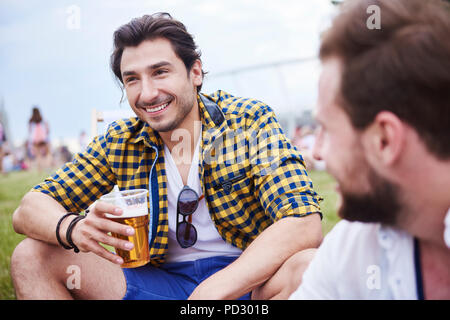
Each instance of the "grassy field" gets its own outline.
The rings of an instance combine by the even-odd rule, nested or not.
[[[4,176],[0,174],[0,299],[15,299],[14,292],[10,277],[10,258],[15,246],[25,237],[15,233],[12,227],[12,214],[19,204],[21,199],[26,192],[30,190],[32,186],[43,180],[46,175],[35,172],[14,172]]]
[[[12,227],[12,215],[24,194],[32,187],[44,179],[47,174],[40,174],[36,172],[14,172],[4,176],[0,175],[0,300],[9,299],[15,299],[15,295],[10,276],[10,258],[13,251],[16,246],[24,237],[15,233]],[[330,230],[338,220],[336,216],[336,206],[337,196],[334,190],[334,181],[326,172],[311,172],[310,176],[314,184],[315,189],[324,199],[321,206],[324,217],[323,222],[323,230],[325,234]]]

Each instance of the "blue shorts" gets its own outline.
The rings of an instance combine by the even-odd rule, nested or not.
[[[237,257],[218,256],[193,261],[173,263],[167,263],[157,268],[149,264],[137,268],[123,269],[126,280],[127,288],[124,300],[183,300],[187,299],[197,286],[208,277],[232,263]],[[251,293],[249,293],[240,298],[240,300],[249,300]]]

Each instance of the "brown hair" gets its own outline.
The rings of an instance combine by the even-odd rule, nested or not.
[[[450,158],[450,5],[442,0],[368,0],[352,1],[348,0],[342,7],[341,14],[335,18],[330,28],[324,34],[320,49],[320,58],[324,60],[333,56],[337,57],[342,61],[343,65],[339,102],[350,118],[354,127],[358,129],[365,129],[380,111],[385,110],[393,112],[403,121],[415,128],[431,152],[438,157],[444,159]],[[371,4],[380,7],[381,29],[369,29],[366,24],[369,17],[367,9]]]
[[[188,33],[186,27],[179,21],[172,18],[170,14],[166,13],[156,13],[152,15],[145,15],[139,18],[135,18],[115,31],[113,37],[114,45],[113,52],[111,56],[110,65],[113,72],[119,81],[123,84],[123,80],[121,74],[120,65],[123,51],[125,47],[133,47],[137,46],[145,40],[150,40],[158,38],[164,38],[170,41],[175,53],[183,62],[188,72],[190,71],[195,61],[200,60],[201,52],[198,51],[192,35]],[[201,85],[196,87],[198,93],[201,89]],[[203,77],[205,74],[202,69]]]
[[[40,112],[38,107],[37,106],[33,106],[32,113],[32,115],[29,121],[29,123],[39,123],[43,120]]]

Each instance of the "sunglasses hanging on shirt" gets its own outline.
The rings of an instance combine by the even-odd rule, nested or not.
[[[177,205],[177,221],[176,232],[177,240],[179,244],[182,248],[188,248],[192,246],[196,243],[197,239],[197,231],[192,222],[192,215],[196,210],[200,201],[203,199],[204,195],[199,196],[194,190],[185,185],[178,196]],[[180,223],[180,214],[182,216],[182,220]]]

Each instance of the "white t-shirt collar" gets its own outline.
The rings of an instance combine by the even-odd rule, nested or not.
[[[445,226],[444,235],[444,239],[446,244],[449,249],[450,247],[450,207],[449,210],[447,212],[444,222]]]

